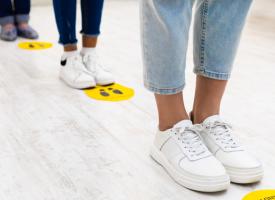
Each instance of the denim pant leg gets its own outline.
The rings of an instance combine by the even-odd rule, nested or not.
[[[11,0],[0,0],[0,25],[6,25],[4,24],[14,23],[13,11],[12,2]]]
[[[230,76],[235,56],[246,17],[250,7],[252,0],[206,0],[202,1],[197,1],[195,8],[196,14],[195,14],[194,37],[194,64],[195,66],[194,71],[196,74],[215,79],[222,80],[228,80]]]
[[[59,33],[59,43],[63,44],[64,45],[73,44],[77,43],[76,34],[76,0],[53,0],[54,9],[57,26]]]
[[[31,5],[31,4],[30,0],[14,0],[14,11],[15,19],[17,23],[28,22],[29,20],[29,16]]]
[[[81,0],[82,20],[82,29],[81,33],[88,36],[98,36],[100,33],[100,27],[102,15],[104,0]]]
[[[155,93],[168,95],[169,94],[174,94],[180,92],[185,87],[185,78],[186,56],[188,41],[188,36],[190,24],[192,16],[192,10],[193,0],[141,0],[141,34],[143,54],[144,70],[144,83],[146,88]]]

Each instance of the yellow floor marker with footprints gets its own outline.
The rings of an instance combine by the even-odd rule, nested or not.
[[[134,90],[132,89],[116,83],[111,85],[105,86],[97,86],[94,88],[84,90],[85,94],[91,98],[98,100],[105,101],[114,101],[112,102],[127,100],[133,97],[134,95]]]
[[[259,191],[254,191],[246,195],[242,200],[275,200],[275,190],[257,190]]]
[[[39,50],[51,48],[53,46],[52,43],[45,42],[35,41],[28,41],[26,42],[20,42],[18,45],[19,48],[27,50]]]

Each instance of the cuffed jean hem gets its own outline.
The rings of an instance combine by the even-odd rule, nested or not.
[[[60,42],[58,43],[64,46],[64,47],[73,45],[77,45],[77,42],[71,43],[66,43],[64,44]]]
[[[29,20],[30,19],[29,14],[19,14],[15,15],[15,21],[18,23],[27,23]]]
[[[171,95],[179,93],[184,89],[185,85],[185,84],[179,87],[175,88],[158,88],[147,83],[144,83],[145,88],[146,88],[150,91],[156,94],[165,95]]]
[[[59,42],[58,43],[64,46],[72,45],[76,45],[78,42],[77,38],[76,40],[68,42],[66,42],[59,40]],[[90,34],[80,33],[84,36],[91,37],[97,37],[101,34]]]
[[[199,68],[195,68],[193,71],[196,75],[200,75],[208,78],[219,80],[228,80],[230,78],[231,74],[227,73],[214,72],[206,70],[206,69]]]
[[[64,46],[75,45],[78,43],[78,40],[75,40],[66,42],[59,40],[58,42],[59,44]]]
[[[4,17],[0,17],[0,25],[3,26],[7,24],[13,24],[15,20],[14,21],[14,16],[6,16]]]
[[[84,36],[91,37],[97,37],[101,34],[100,33],[96,34],[87,34],[82,32],[80,33]]]

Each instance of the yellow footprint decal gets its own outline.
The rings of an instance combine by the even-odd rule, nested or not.
[[[127,100],[133,97],[134,95],[134,90],[132,89],[116,83],[115,84],[104,86],[96,86],[95,88],[87,89],[84,90],[85,94],[91,98],[98,100],[105,101],[114,101],[112,102]]]
[[[259,191],[254,191],[246,195],[242,200],[275,200],[275,190],[257,190]]]
[[[52,43],[45,42],[35,41],[28,41],[26,42],[20,42],[18,45],[19,48],[27,50],[39,50],[51,48],[53,46]]]

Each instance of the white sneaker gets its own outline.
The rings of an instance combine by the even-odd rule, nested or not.
[[[61,60],[60,80],[61,79],[62,80],[68,85],[73,88],[80,89],[84,89],[94,87],[96,86],[96,83],[94,77],[90,75],[89,71],[87,70],[82,62],[82,57],[78,54],[71,56]]]
[[[263,169],[261,163],[247,152],[240,143],[238,139],[231,129],[231,126],[226,123],[221,119],[219,115],[209,116],[202,124],[203,128],[201,134],[207,147],[214,155],[224,166],[226,170],[229,175],[232,182],[243,184],[257,182],[261,180],[263,176]]]
[[[197,129],[199,125],[193,126],[191,120],[183,120],[175,125],[174,127],[165,131],[158,131],[153,145],[151,151],[152,158],[165,168],[170,175],[176,182],[185,187],[194,190],[204,192],[212,192],[221,191],[227,189],[230,183],[229,177],[221,163],[212,155],[204,144],[199,134]]]
[[[111,84],[115,82],[114,76],[100,64],[99,59],[96,53],[96,50],[91,50],[88,52],[83,54],[83,62],[87,69],[95,79],[97,85],[107,85]]]

